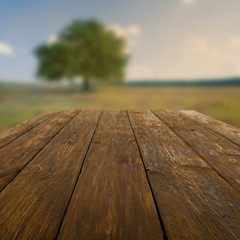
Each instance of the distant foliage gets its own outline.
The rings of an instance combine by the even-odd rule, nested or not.
[[[128,55],[124,52],[125,46],[125,39],[116,36],[113,32],[109,30],[101,23],[92,19],[90,20],[76,20],[62,30],[58,37],[57,41],[51,44],[44,44],[35,48],[35,54],[39,61],[38,69],[37,72],[38,76],[46,78],[49,80],[58,80],[64,78],[66,78],[70,80],[76,77],[82,77],[84,81],[84,87],[87,91],[89,87],[89,80],[112,81],[116,82],[124,80],[124,69],[128,61]]]

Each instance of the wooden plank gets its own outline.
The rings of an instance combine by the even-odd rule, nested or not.
[[[105,111],[100,121],[92,142],[81,174],[78,181],[57,239],[85,239],[105,239],[162,239],[162,232],[154,202],[134,137],[127,116],[126,111]]]
[[[80,111],[63,111],[54,115],[34,128],[19,137],[9,144],[4,147],[0,149],[0,191],[19,173],[22,169],[55,135]]]
[[[153,112],[168,126],[180,137],[206,161],[227,181],[233,186],[240,191],[240,147],[218,134],[211,131],[204,127],[197,124],[192,120],[182,113],[180,112],[168,110],[161,110]]]
[[[231,141],[239,145],[240,145],[240,129],[238,128],[218,120],[195,111],[191,111],[181,110],[183,111],[179,111],[182,113],[192,120],[193,120],[200,124],[225,137]]]
[[[16,126],[5,131],[0,134],[0,148],[1,148],[9,143],[15,139],[39,124],[44,121],[51,116],[57,112],[51,111],[53,112],[45,112],[26,121],[17,125]]]
[[[240,233],[240,200],[239,193],[224,180],[201,158],[174,133],[150,111],[129,111],[130,118],[136,137],[147,171],[149,179],[160,213],[166,231],[167,239],[239,239]]]
[[[43,149],[3,191],[0,195],[0,239],[8,240],[13,239],[46,239],[48,240],[55,239],[59,226],[64,215],[84,158],[100,115],[100,111],[82,111]]]

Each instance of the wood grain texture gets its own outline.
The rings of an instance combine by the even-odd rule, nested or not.
[[[57,112],[55,111],[51,111],[53,112],[45,112],[26,121],[17,125],[16,126],[5,131],[1,133],[0,134],[0,148],[1,148],[9,143],[15,139],[31,129],[39,124],[44,121],[51,116]]]
[[[19,137],[9,144],[4,147],[0,149],[0,191],[19,173],[22,169],[55,135],[80,111],[63,111],[54,115],[34,128]]]
[[[129,111],[130,118],[140,149],[147,171],[149,179],[160,213],[168,239],[239,239],[240,233],[240,199],[238,191],[236,190],[223,179],[197,154],[150,111]],[[172,121],[176,122],[175,116],[171,116]]]
[[[239,145],[240,147],[240,129],[238,128],[218,120],[195,111],[191,111],[181,110],[180,112],[182,113],[192,120],[193,120],[198,124],[200,124],[204,126],[202,127],[208,128],[217,133],[225,137],[231,141]]]
[[[138,149],[130,126],[126,111],[105,111],[102,116],[92,142],[81,174],[79,178],[60,231],[58,239],[81,239],[85,240],[90,239],[150,239],[162,239],[162,232],[157,213]]]
[[[63,217],[75,184],[84,158],[100,115],[100,111],[82,111],[27,165],[22,171],[0,194],[0,239],[8,240],[9,239],[46,239],[48,240],[55,239],[60,224]],[[54,120],[52,127],[57,123]]]
[[[211,131],[204,127],[197,124],[192,120],[182,113],[180,112],[169,110],[160,110],[158,111],[154,111],[156,115],[193,149],[206,161],[227,181],[238,190],[240,191],[240,147],[228,140],[224,137],[218,134]]]

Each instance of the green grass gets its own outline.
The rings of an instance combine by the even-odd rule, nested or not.
[[[230,124],[240,127],[240,87],[150,87],[146,88],[138,87],[100,87],[89,93],[84,93],[78,90],[65,89],[31,88],[14,88],[6,87],[0,89],[0,131],[11,127],[25,120],[41,113],[47,110],[72,109],[193,109],[200,112],[214,117]]]

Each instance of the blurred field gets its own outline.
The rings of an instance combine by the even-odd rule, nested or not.
[[[0,131],[11,127],[25,120],[41,113],[47,110],[70,109],[160,109],[193,109],[221,120],[236,126],[240,127],[240,87],[149,87],[145,88],[141,87],[100,87],[88,93],[81,92],[79,89],[64,88],[55,88],[17,87],[5,87],[0,89]]]

